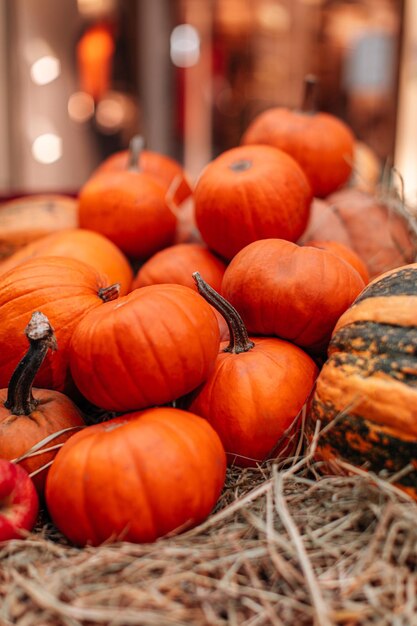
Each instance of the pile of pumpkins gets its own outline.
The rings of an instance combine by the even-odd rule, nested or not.
[[[321,425],[316,456],[333,472],[339,459],[376,471],[399,472],[398,485],[416,496],[417,422],[417,274],[415,234],[398,197],[351,185],[357,141],[345,122],[312,107],[314,83],[309,77],[301,110],[274,108],[258,115],[248,127],[240,144],[209,162],[193,185],[177,161],[144,148],[141,137],[133,137],[129,148],[106,159],[80,190],[77,207],[78,225],[36,239],[0,262],[0,385],[3,389],[0,423],[0,458],[16,461],[31,477],[56,526],[76,545],[97,544],[114,539],[147,542],[200,523],[214,508],[223,488],[227,465],[252,466],[299,452],[302,422],[310,439]],[[89,408],[107,413],[104,421],[87,426]]]

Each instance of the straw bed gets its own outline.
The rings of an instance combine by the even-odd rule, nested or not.
[[[137,545],[125,542],[81,549],[69,546],[52,525],[44,522],[26,539],[0,545],[0,626],[89,626],[94,624],[155,626],[214,625],[225,626],[297,625],[334,626],[379,625],[411,626],[417,622],[417,504],[387,482],[358,470],[348,476],[321,476],[308,455],[290,466],[280,468],[277,464],[253,470],[229,469],[225,488],[216,510],[202,525],[184,534],[162,539],[151,545]]]

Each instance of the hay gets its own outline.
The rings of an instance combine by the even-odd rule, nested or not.
[[[155,626],[213,625],[217,626],[284,626],[383,625],[410,626],[417,623],[417,504],[386,481],[351,467],[351,475],[322,476],[310,453],[290,465],[271,464],[263,468],[247,470],[229,469],[225,488],[216,510],[202,525],[184,534],[163,539],[151,545],[137,545],[125,542],[81,549],[70,546],[46,519],[26,539],[0,544],[0,626],[89,626],[93,624]]]

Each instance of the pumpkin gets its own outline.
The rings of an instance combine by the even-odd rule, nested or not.
[[[300,111],[284,107],[272,107],[257,115],[248,126],[241,139],[242,145],[264,144],[276,147],[291,155],[299,164],[306,174],[312,188],[314,196],[321,198],[326,196],[345,184],[351,175],[354,156],[355,138],[351,130],[345,122],[330,113],[316,111],[315,103],[316,79],[310,75],[306,77],[304,100]]]
[[[366,265],[370,277],[374,278],[384,272],[414,261],[417,253],[417,228],[414,217],[405,209],[401,200],[388,194],[374,194],[353,188],[347,188],[330,195],[325,202],[312,204],[310,219],[305,231],[298,243],[306,243],[313,239],[338,241],[352,248]]]
[[[307,224],[312,196],[310,187],[305,175],[294,159],[278,149],[267,146],[240,146],[224,152],[205,167],[198,180],[194,191],[195,205],[195,219],[203,240],[213,250],[228,260],[246,245],[259,239],[274,237],[295,241],[301,236]]]
[[[328,240],[321,241],[315,240],[310,240],[303,245],[306,245],[316,247],[327,250],[335,254],[348,263],[355,269],[356,269],[366,285],[369,282],[370,278],[366,265],[362,260],[352,249],[340,242]]]
[[[224,262],[210,251],[205,245],[197,243],[183,243],[172,246],[158,252],[142,265],[136,275],[132,285],[133,289],[153,284],[168,283],[181,284],[196,289],[192,275],[195,270],[206,276],[207,280],[216,290],[220,290],[223,276],[226,266]],[[228,338],[228,329],[223,317],[214,309],[219,324],[219,328],[222,338]]]
[[[109,284],[120,283],[120,295],[126,294],[130,289],[133,277],[133,271],[126,257],[110,240],[96,232],[83,229],[68,229],[38,239],[24,247],[0,263],[0,273],[3,273],[29,259],[40,256],[61,256],[75,258],[88,264],[107,276]]]
[[[225,478],[226,462],[224,450],[216,433],[206,421],[199,417],[178,409],[163,407],[127,414],[87,428],[73,436],[59,451],[49,473],[46,488],[47,507],[55,524],[64,535],[77,545],[98,545],[105,541],[151,542],[169,533],[182,531],[203,521],[212,510],[221,492]]]
[[[134,141],[131,145],[131,154],[128,168],[124,170],[106,171],[91,177],[80,190],[79,199],[79,217],[80,227],[98,232],[105,236],[115,244],[128,256],[137,259],[146,259],[159,250],[173,243],[176,235],[177,220],[167,201],[167,192],[162,183],[138,168],[137,163],[137,145]]]
[[[146,286],[105,305],[102,311],[92,311],[81,320],[72,336],[70,351],[70,369],[77,388],[91,403],[108,410],[122,412],[168,403],[191,391],[206,379],[213,367],[219,346],[219,330],[216,318],[210,307],[198,293],[185,286],[173,284]]]
[[[156,180],[166,191],[168,199],[177,207],[192,195],[192,188],[187,174],[183,168],[175,159],[157,152],[144,149],[144,141],[141,136],[137,135],[132,139],[131,146],[134,141],[136,146],[134,156],[130,150],[125,150],[119,151],[106,158],[93,173],[92,176],[117,172],[123,172],[130,166],[137,166],[138,169]]]
[[[76,199],[68,196],[57,194],[35,194],[10,200],[0,204],[0,259],[6,258],[29,243],[50,234],[61,230],[77,228],[79,224],[78,213],[78,203]]]
[[[325,351],[334,326],[340,316],[350,305],[364,287],[364,282],[355,269],[334,254],[326,250],[308,246],[303,247],[291,242],[279,239],[264,239],[248,245],[237,254],[226,269],[222,283],[222,294],[240,313],[250,333],[279,337],[290,341],[312,353],[319,354]]]
[[[227,454],[228,463],[240,466],[253,466],[278,456],[289,456],[299,438],[301,410],[309,398],[318,370],[313,360],[300,348],[286,341],[272,337],[249,337],[242,319],[237,310],[203,280],[198,272],[194,274],[199,291],[207,301],[224,315],[230,330],[230,341],[222,342],[215,366],[207,381],[192,393],[187,405],[190,411],[205,418],[213,427],[219,435]]]
[[[308,421],[308,428],[311,436],[319,419],[323,429],[317,440],[317,458],[324,460],[326,465],[334,471],[341,471],[336,461],[341,460],[377,473],[384,469],[393,474],[399,472],[409,464],[413,470],[397,477],[396,484],[417,499],[417,422],[416,418],[417,396],[417,264],[411,264],[385,273],[370,283],[337,322],[329,346],[328,357],[318,377]]]
[[[11,377],[8,388],[0,389],[0,459],[15,460],[32,476],[34,484],[40,494],[43,490],[49,466],[56,453],[55,447],[61,444],[78,429],[83,427],[84,423],[80,412],[73,402],[62,393],[45,389],[33,389],[33,381],[48,351],[57,349],[57,344],[55,335],[47,317],[40,312],[34,312],[25,330],[29,347],[24,357],[18,364]],[[24,455],[34,446],[47,437],[62,430],[66,431],[53,439],[51,451],[26,457]]]
[[[26,341],[22,331],[22,320],[27,320],[34,311],[41,310],[48,318],[55,329],[59,350],[52,357],[48,353],[35,381],[36,386],[63,391],[68,389],[71,382],[68,365],[68,351],[70,338],[75,327],[84,314],[91,309],[98,307],[105,301],[118,296],[118,285],[107,287],[106,278],[98,273],[95,269],[76,259],[60,257],[38,257],[27,261],[0,276],[0,387],[6,387],[13,371],[16,361],[22,357],[26,350]]]

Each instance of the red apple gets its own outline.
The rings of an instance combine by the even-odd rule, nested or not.
[[[39,502],[36,490],[29,475],[22,467],[4,459],[0,459],[0,541],[24,537],[22,530],[30,531],[34,526],[37,516],[39,508]]]

